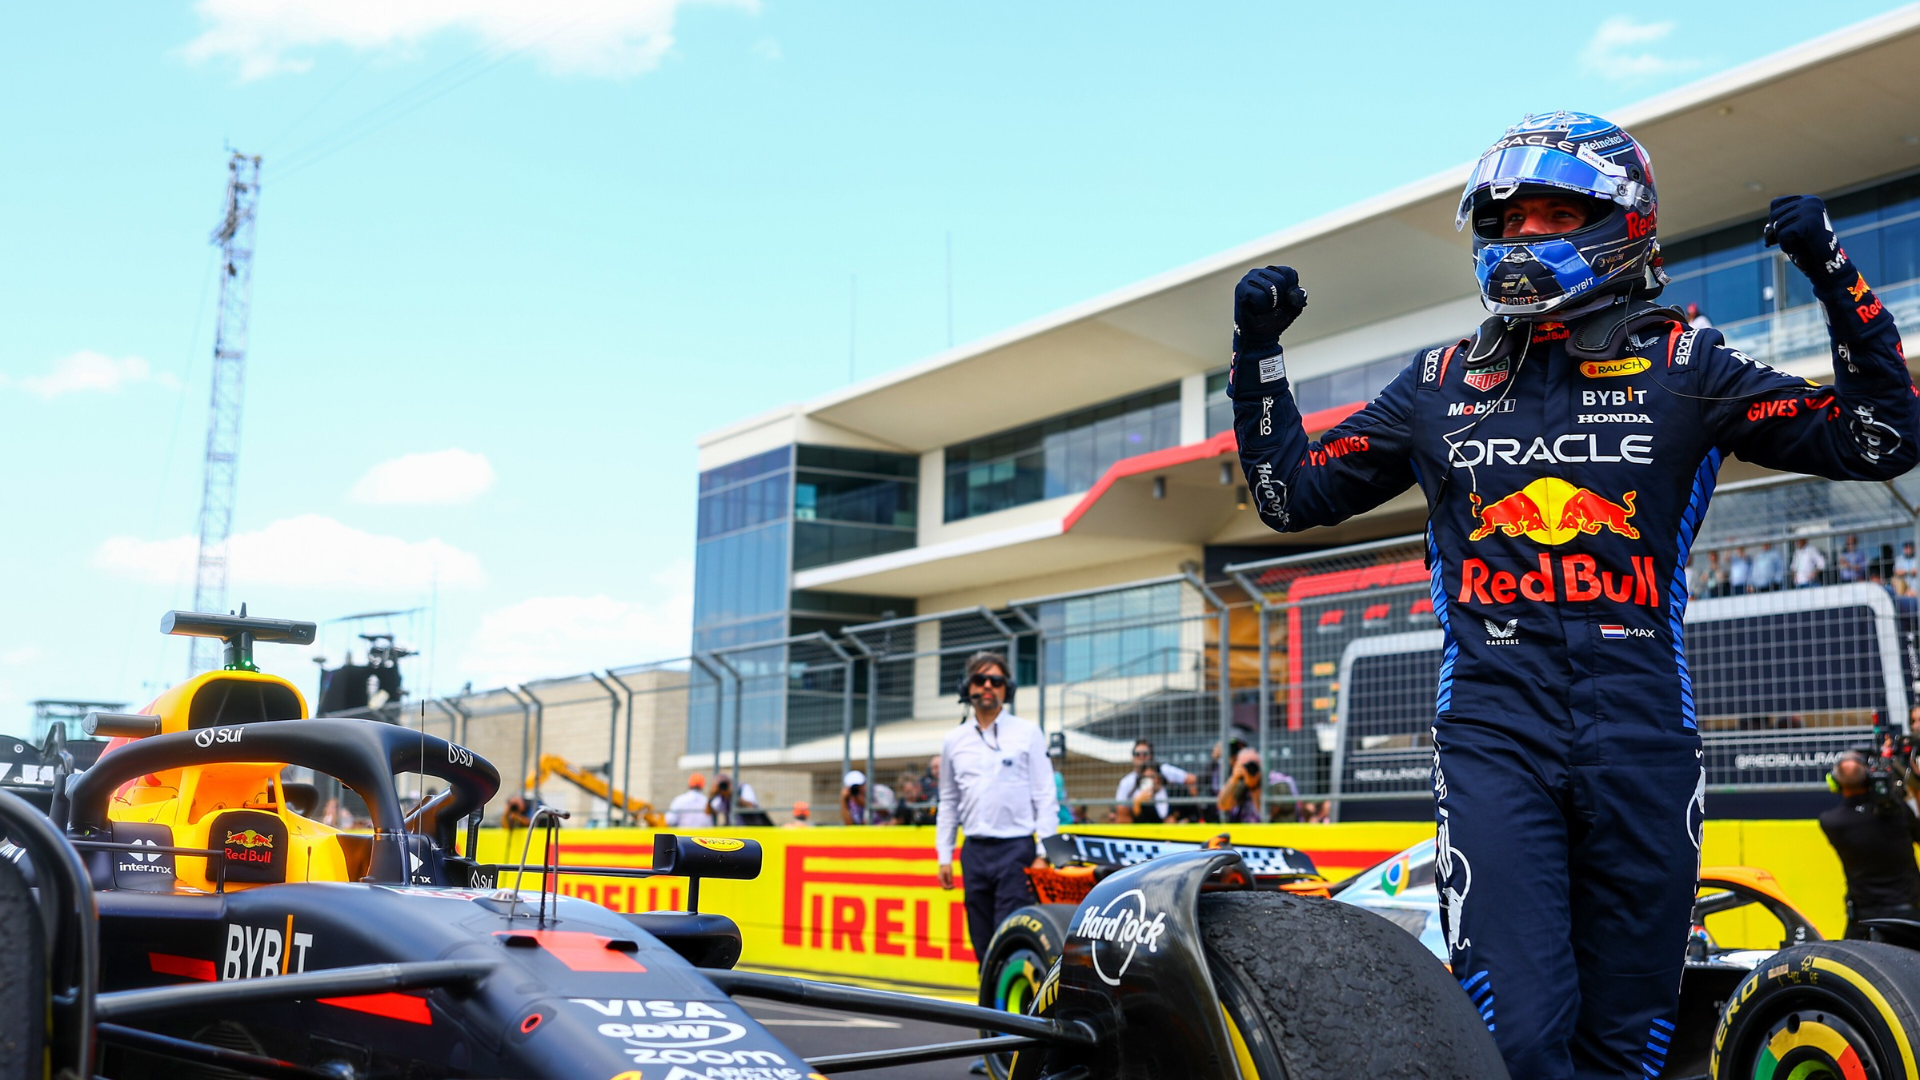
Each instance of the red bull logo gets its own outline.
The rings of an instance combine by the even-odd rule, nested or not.
[[[1476,602],[1482,606],[1505,605],[1520,599],[1545,603],[1609,601],[1658,608],[1661,596],[1652,556],[1631,555],[1628,569],[1622,570],[1613,565],[1603,566],[1595,556],[1580,554],[1563,555],[1557,559],[1543,552],[1537,556],[1537,565],[1521,573],[1495,568],[1486,559],[1466,558],[1461,565],[1457,601],[1464,604]]]
[[[274,842],[274,838],[260,833],[252,829],[248,829],[238,832],[229,832],[226,837],[226,846],[236,846],[250,850],[261,848],[272,849]]]
[[[1543,545],[1560,545],[1579,535],[1595,535],[1605,530],[1629,539],[1640,539],[1640,531],[1629,521],[1635,514],[1634,502],[1637,492],[1628,490],[1617,502],[1556,477],[1544,477],[1529,484],[1523,489],[1484,505],[1477,493],[1469,495],[1471,510],[1478,523],[1467,538],[1477,542],[1498,532],[1508,537],[1525,536]]]

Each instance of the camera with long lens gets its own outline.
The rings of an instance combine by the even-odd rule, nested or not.
[[[1916,771],[1914,758],[1917,745],[1913,735],[1876,722],[1872,746],[1855,751],[1865,759],[1868,801],[1878,813],[1892,813],[1905,800],[1907,778]],[[1828,784],[1838,790],[1834,776],[1830,775]]]

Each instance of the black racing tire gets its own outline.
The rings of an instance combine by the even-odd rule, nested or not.
[[[1836,1080],[1849,1075],[1885,1080],[1917,1076],[1916,1058],[1920,1058],[1920,953],[1882,942],[1824,941],[1784,949],[1756,967],[1729,998],[1716,1033],[1711,1067],[1714,1080],[1748,1080],[1757,1076],[1794,1077],[1804,1080]],[[1856,1071],[1849,1073],[1849,1054],[1857,1061]]]
[[[43,1045],[49,992],[42,915],[24,875],[10,862],[0,858],[0,970],[7,973],[0,981],[0,1080],[37,1080],[46,1073]]]
[[[1016,1013],[1028,1012],[1034,995],[1048,970],[1059,957],[1077,905],[1070,904],[1034,904],[1017,909],[998,925],[982,959],[978,1005]],[[996,1080],[1007,1080],[1012,1059],[1011,1053],[986,1057],[989,1074]],[[997,1033],[982,1032],[983,1036]]]
[[[1402,928],[1364,909],[1325,898],[1252,891],[1208,894],[1199,900],[1199,924],[1210,971],[1237,1042],[1242,1070],[1267,1080],[1496,1080],[1508,1075],[1487,1026],[1443,965]]]

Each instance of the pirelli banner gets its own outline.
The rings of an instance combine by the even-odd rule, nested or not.
[[[729,915],[740,925],[744,939],[743,968],[972,999],[977,986],[976,961],[967,941],[961,891],[939,888],[932,827],[813,828],[807,829],[749,828],[698,832],[702,835],[752,838],[763,846],[763,871],[756,881],[703,881],[700,910]],[[1840,937],[1845,921],[1841,867],[1815,821],[1707,821],[1702,854],[1705,866],[1752,865],[1772,872],[1795,905],[1829,937]],[[1231,835],[1240,844],[1295,848],[1309,856],[1328,880],[1343,880],[1434,834],[1430,822],[1230,826]],[[1219,834],[1220,826],[1093,826],[1070,830],[1089,834],[1080,849],[1090,858],[1129,863]],[[561,874],[559,891],[621,912],[686,908],[684,878],[630,879]],[[651,867],[654,834],[650,829],[564,830],[561,843],[561,865]],[[483,832],[479,853],[484,861],[505,862],[505,852],[519,859],[527,833],[494,829]],[[1777,924],[1756,928],[1755,948],[1767,932],[1779,935]],[[530,858],[538,866],[542,844],[536,834]],[[538,887],[538,871],[526,877],[525,889]]]
[[[740,925],[745,942],[741,968],[972,997],[977,983],[976,958],[967,940],[961,889],[940,889],[932,827],[757,829],[699,830],[698,835],[749,837],[761,843],[765,859],[760,877],[752,881],[706,880],[701,885],[700,909],[730,916]],[[1233,838],[1243,844],[1288,846],[1304,851],[1330,880],[1342,879],[1433,833],[1431,823],[1397,822],[1333,826],[1261,825],[1231,827]],[[558,891],[622,912],[686,908],[686,880],[682,878],[632,879],[561,874]],[[566,830],[562,832],[560,865],[650,868],[654,831],[641,829]],[[1106,826],[1085,830],[1108,837],[1106,857],[1128,863],[1218,835],[1221,826]],[[483,831],[479,855],[486,862],[518,862],[527,832],[492,829]],[[529,859],[536,868],[541,861],[542,837],[535,835]],[[538,870],[527,876],[524,889],[538,886]],[[509,872],[500,883],[510,887],[515,879]]]

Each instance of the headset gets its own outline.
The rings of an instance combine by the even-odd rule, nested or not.
[[[1857,750],[1848,750],[1839,754],[1825,777],[1826,786],[1831,792],[1838,793],[1842,790],[1839,775],[1841,764],[1850,761],[1857,761],[1864,767],[1870,768],[1871,764],[1866,754]]]
[[[970,683],[973,670],[988,663],[992,663],[1007,674],[1004,699],[1004,705],[1010,709],[1014,701],[1016,686],[1007,662],[1001,654],[990,651],[980,651],[969,657],[957,686],[957,702],[965,707],[976,704]]]

